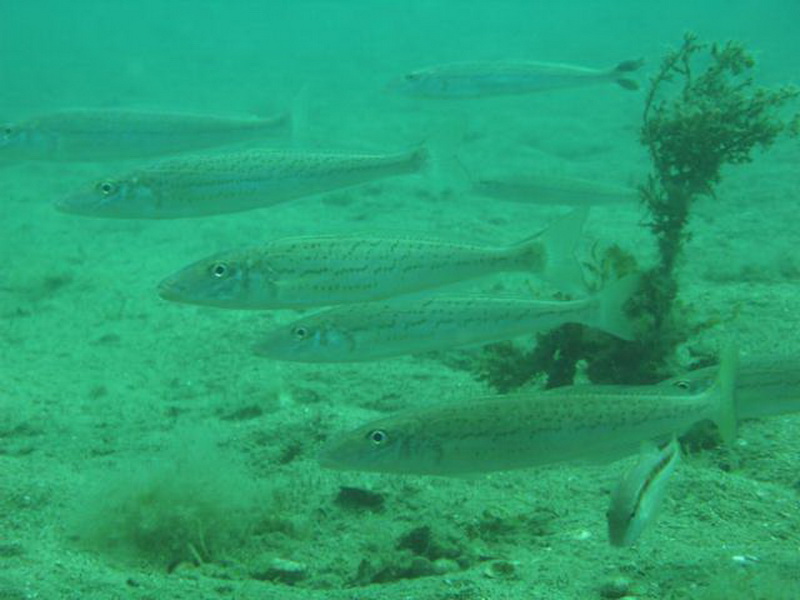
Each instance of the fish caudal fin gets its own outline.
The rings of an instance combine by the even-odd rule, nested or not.
[[[638,274],[633,274],[622,278],[606,286],[597,296],[599,303],[599,321],[595,324],[598,328],[624,340],[630,341],[636,338],[633,324],[625,309],[626,304],[633,294],[639,289],[642,277]]]
[[[632,90],[638,90],[640,86],[638,82],[628,77],[626,77],[622,74],[630,73],[636,71],[642,67],[644,63],[644,59],[640,59],[636,60],[629,60],[621,62],[612,70],[612,74],[615,78],[616,83],[625,89]]]
[[[463,163],[458,159],[458,150],[464,139],[466,124],[459,119],[455,118],[444,124],[437,124],[432,134],[425,139],[422,148],[425,152],[426,160],[420,164],[420,168],[425,170],[434,183],[439,192],[465,192],[470,187],[471,181],[468,173]]]
[[[575,255],[576,247],[582,234],[583,227],[589,212],[588,207],[582,207],[571,212],[554,223],[547,229],[517,245],[518,251],[523,251],[533,245],[538,249],[542,244],[545,250],[544,265],[542,277],[564,292],[579,294],[585,294],[586,287],[582,269]]]
[[[721,437],[726,444],[732,443],[736,437],[737,419],[735,405],[735,394],[736,372],[738,364],[738,351],[731,346],[723,349],[720,356],[720,362],[716,382],[714,388],[718,396],[715,413],[712,418],[719,429]]]
[[[629,60],[620,62],[614,69],[614,73],[626,73],[636,71],[641,68],[644,64],[644,59],[637,59],[633,60]]]

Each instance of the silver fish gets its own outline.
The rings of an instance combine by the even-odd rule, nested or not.
[[[797,357],[781,356],[744,357],[739,366],[736,383],[736,392],[737,414],[743,419],[769,417],[800,412],[800,361]],[[680,387],[686,389],[701,391],[713,385],[716,367],[706,367],[664,381],[660,385]]]
[[[635,90],[639,87],[637,82],[629,78],[628,74],[639,69],[643,64],[642,60],[623,61],[612,69],[600,70],[574,65],[527,61],[495,61],[454,63],[430,67],[412,72],[390,85],[393,90],[410,96],[445,99],[475,98],[505,95],[515,95],[609,83],[614,83],[626,89]]]
[[[622,203],[633,204],[638,198],[638,191],[629,187],[579,178],[557,176],[540,172],[535,172],[522,175],[488,175],[477,178],[473,184],[474,191],[480,195],[508,201],[530,204],[556,204],[576,206],[588,206],[602,204]]]
[[[86,189],[58,201],[55,206],[61,211],[86,216],[112,218],[165,219],[194,217],[230,213],[265,207],[289,200],[334,190],[393,176],[418,172],[426,165],[429,156],[423,147],[410,152],[380,155],[311,153],[264,150],[250,150],[220,154],[179,157],[164,160],[119,176],[94,183]]]
[[[661,449],[654,447],[645,447],[636,465],[626,473],[612,493],[607,516],[609,539],[613,546],[631,546],[638,540],[646,528],[654,521],[663,501],[669,481],[680,461],[680,446],[674,436],[671,441]]]
[[[335,436],[321,452],[319,459],[322,466],[333,469],[432,475],[455,475],[517,469],[577,460],[584,461],[613,460],[634,452],[647,440],[662,440],[685,432],[698,421],[710,419],[717,423],[726,442],[731,442],[735,435],[736,419],[733,395],[735,383],[735,356],[729,354],[723,357],[716,384],[700,393],[655,385],[643,386],[577,386],[540,392],[483,398],[407,411],[373,421],[350,432]]]
[[[581,269],[573,254],[587,211],[574,211],[541,233],[511,246],[486,246],[430,239],[386,237],[371,235],[329,235],[279,239],[257,247],[243,248],[217,254],[192,264],[163,280],[157,288],[161,297],[173,301],[235,309],[266,309],[315,307],[384,299],[503,271],[523,271],[538,272],[566,291],[579,290],[583,285]]]
[[[80,109],[62,111],[0,126],[0,160],[100,161],[150,157],[247,141],[260,140],[291,129],[291,120],[288,114],[267,118],[239,118],[189,114],[106,109]]]
[[[365,361],[476,344],[486,344],[550,329],[569,322],[594,326],[624,339],[633,338],[632,326],[624,312],[624,306],[639,284],[639,277],[634,275],[615,282],[596,295],[574,301],[538,301],[525,298],[503,298],[471,295],[463,296],[438,295],[397,299],[381,302],[342,305],[307,316],[264,335],[256,347],[256,353],[274,359],[307,362],[344,362]]]

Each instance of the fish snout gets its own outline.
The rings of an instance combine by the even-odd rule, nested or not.
[[[170,301],[182,301],[185,297],[186,292],[185,287],[181,284],[180,279],[174,276],[168,276],[158,283],[157,288],[157,293],[162,299]]]
[[[94,193],[79,193],[62,197],[56,200],[53,204],[57,211],[67,213],[88,216],[103,216],[104,210],[104,202],[96,197]]]
[[[82,196],[71,195],[57,199],[53,204],[54,208],[60,212],[77,214],[81,214],[85,211],[86,201],[80,197]]]

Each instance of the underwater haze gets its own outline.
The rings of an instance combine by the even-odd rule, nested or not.
[[[596,352],[636,335],[623,310],[636,275],[600,288],[608,279],[658,264],[659,252],[639,190],[655,167],[640,137],[647,94],[664,57],[694,31],[702,42],[741,41],[755,58],[754,81],[772,89],[800,84],[798,0],[620,1],[431,0],[203,1],[2,0],[0,12],[0,248],[5,259],[0,285],[0,600],[209,599],[343,600],[789,599],[800,598],[800,270],[798,227],[800,140],[787,134],[724,167],[711,195],[700,195],[692,207],[675,270],[679,307],[696,324],[659,371],[679,379],[613,390],[595,384],[614,382],[625,365],[599,373],[586,356],[577,362],[576,383],[591,385],[580,401],[543,391],[566,351],[548,351],[546,331],[572,332]],[[793,119],[800,104],[790,93],[774,119]],[[504,302],[531,305],[521,318],[503,311]],[[673,416],[656,424],[653,405]],[[610,422],[606,437],[586,431]]]

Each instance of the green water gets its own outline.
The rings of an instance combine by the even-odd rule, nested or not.
[[[64,109],[128,109],[241,117],[293,113],[295,136],[269,142],[279,149],[393,153],[428,145],[443,152],[427,172],[384,179],[238,214],[167,221],[93,219],[54,211],[53,203],[86,185],[144,165],[151,159],[68,163],[0,158],[0,247],[5,264],[0,282],[0,599],[391,599],[800,598],[800,419],[791,414],[743,422],[733,447],[692,448],[674,475],[661,513],[634,548],[612,548],[607,541],[605,515],[611,491],[636,457],[606,464],[552,466],[464,479],[327,471],[315,460],[322,443],[363,422],[401,410],[495,393],[474,367],[479,348],[364,363],[320,365],[269,361],[250,350],[259,333],[298,319],[294,311],[236,311],[166,302],[155,289],[168,274],[214,252],[286,236],[386,231],[497,245],[523,240],[570,210],[567,206],[477,195],[468,182],[489,173],[540,173],[622,186],[637,186],[650,168],[638,138],[644,94],[609,84],[515,96],[432,101],[395,94],[391,84],[416,69],[459,61],[525,59],[607,69],[624,60],[646,59],[634,78],[644,87],[664,54],[689,29],[709,40],[741,39],[757,55],[760,84],[797,83],[799,4],[794,0],[645,3],[638,2],[304,1],[163,2],[0,0],[0,120],[16,123]],[[725,169],[717,197],[697,203],[680,272],[681,298],[697,318],[716,322],[681,346],[678,362],[683,368],[734,340],[743,358],[799,355],[800,265],[797,255],[798,141],[782,139],[750,164]],[[654,260],[654,246],[636,202],[601,202],[590,214],[579,254],[590,259],[594,242],[615,243],[646,265]],[[458,291],[554,297],[554,288],[518,272],[464,282]],[[773,389],[797,391],[791,377]],[[533,337],[514,341],[529,350]]]

